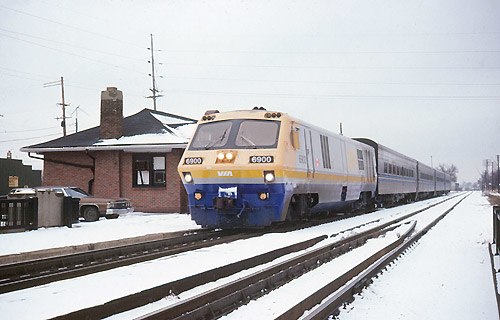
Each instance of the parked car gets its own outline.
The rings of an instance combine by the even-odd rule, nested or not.
[[[85,219],[85,221],[95,221],[102,217],[109,219],[119,218],[117,217],[121,214],[125,214],[134,210],[129,199],[123,198],[98,198],[91,195],[79,188],[75,187],[38,187],[34,188],[19,188],[13,189],[9,192],[8,197],[13,198],[17,198],[36,195],[36,191],[45,191],[60,192],[65,196],[69,196],[75,198],[79,198],[79,215]]]
[[[16,189],[12,189],[7,195],[6,194],[7,198],[23,198],[26,196],[33,196],[36,194],[36,190],[33,188],[14,188]]]

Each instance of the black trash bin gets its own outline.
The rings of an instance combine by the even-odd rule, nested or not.
[[[65,196],[63,202],[63,217],[64,223],[67,227],[71,228],[73,223],[78,223],[79,221],[79,198],[74,198],[69,196]]]

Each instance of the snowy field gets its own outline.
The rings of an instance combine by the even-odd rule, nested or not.
[[[491,207],[481,193],[473,193],[434,228],[415,246],[393,265],[340,314],[340,319],[498,319],[498,315],[487,247],[492,238]],[[407,213],[443,199],[439,198],[420,202],[397,208],[388,209],[313,228],[283,234],[268,234],[261,237],[233,242],[94,274],[0,295],[1,319],[43,319],[65,314],[69,312],[108,301],[192,274],[320,235],[331,235],[364,222],[368,222]],[[2,254],[7,254],[109,240],[146,234],[196,228],[187,215],[162,215],[134,213],[115,220],[101,220],[95,223],[80,223],[74,228],[51,228],[17,234],[0,235]],[[263,319],[272,318],[294,293],[311,286],[312,281],[320,281],[335,271],[335,265],[331,264],[324,273],[291,285],[294,289],[285,289],[251,303],[227,317],[233,319]],[[113,317],[115,319],[130,319],[198,293],[203,290],[231,280],[225,279],[217,283],[208,284],[203,288],[196,288],[177,297],[168,297],[156,303]],[[248,270],[233,277],[240,277],[257,270]]]

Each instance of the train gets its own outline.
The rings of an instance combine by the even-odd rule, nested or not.
[[[224,112],[208,110],[197,123],[196,129],[181,158],[178,170],[187,193],[189,210],[192,220],[203,227],[227,229],[238,228],[261,228],[277,223],[310,218],[319,213],[346,210],[368,210],[377,206],[387,206],[448,193],[451,188],[450,176],[374,141],[366,138],[349,138],[307,123],[286,113],[258,108]]]

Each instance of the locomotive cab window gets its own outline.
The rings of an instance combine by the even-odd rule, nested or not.
[[[237,149],[252,149],[277,148],[279,132],[281,121],[245,119],[235,119],[233,120],[226,120],[215,122],[200,124],[197,129],[194,135],[189,150],[206,150],[226,148]]]
[[[279,127],[278,123],[273,121],[251,120],[245,120],[240,124],[238,132],[235,141],[235,145],[239,147],[249,147],[254,148],[261,147],[272,147],[277,144]]]
[[[207,149],[224,147],[227,143],[232,125],[232,121],[220,121],[200,125],[196,131],[191,146],[192,149]]]

